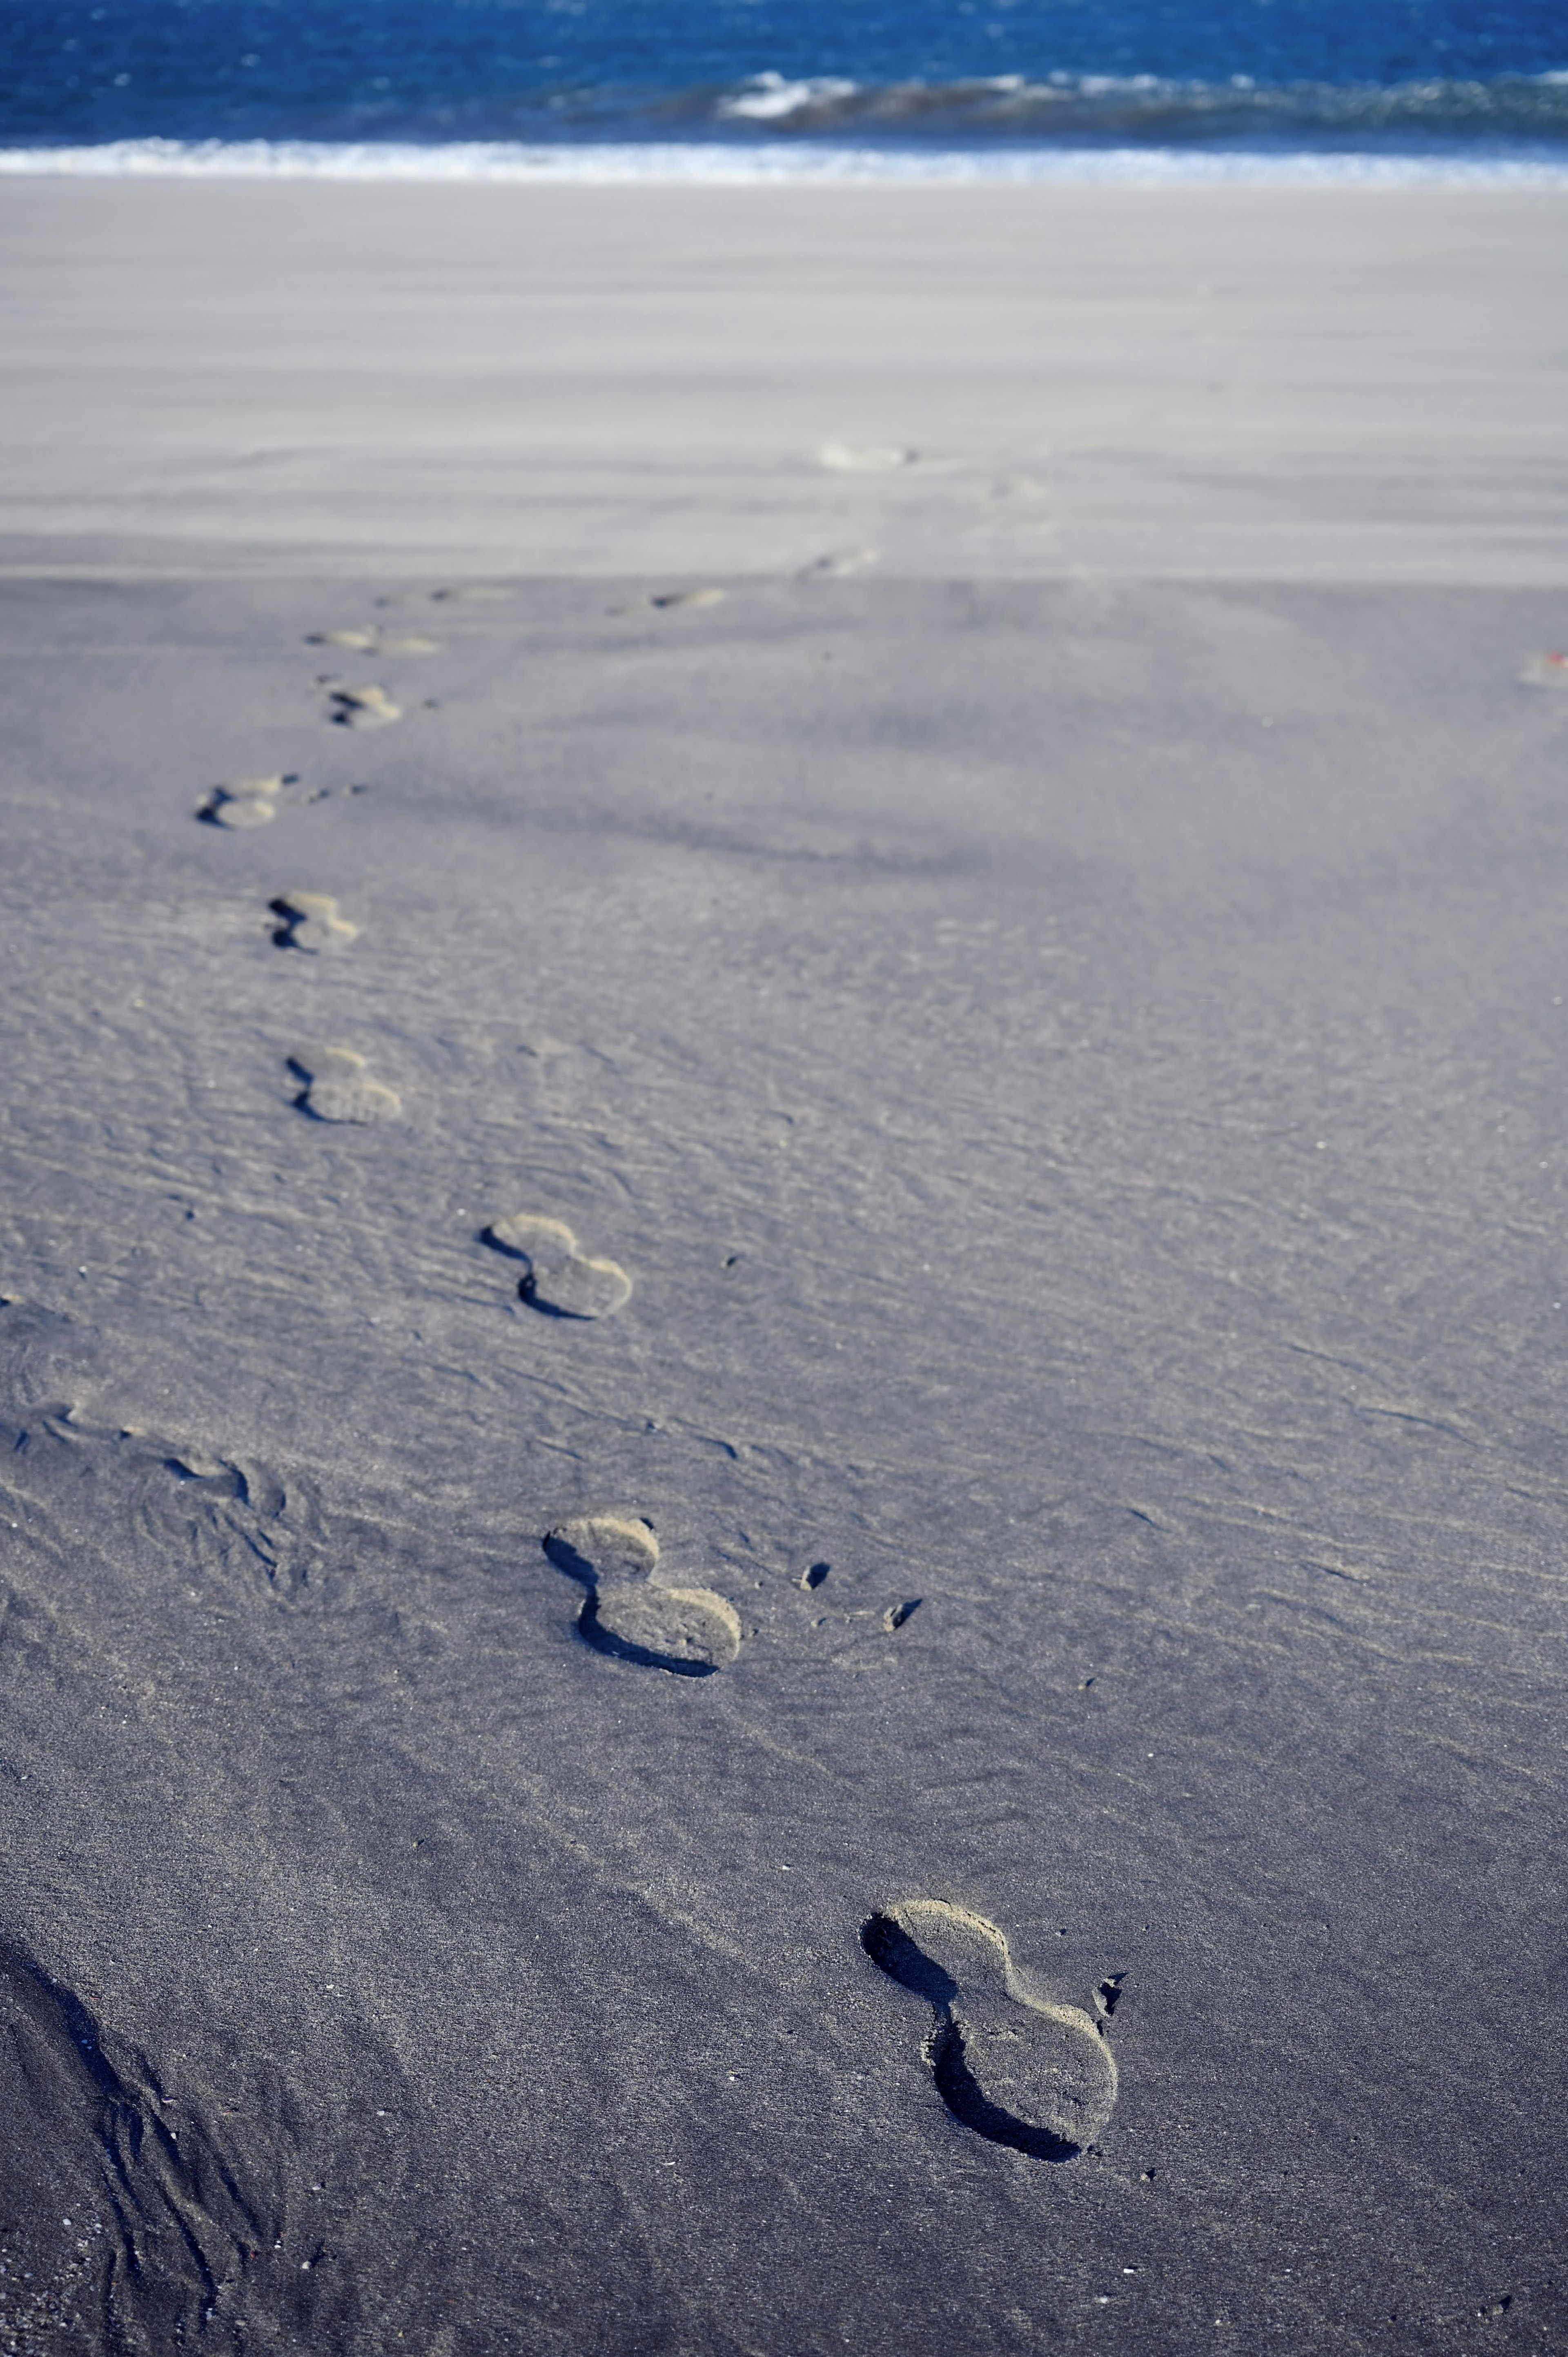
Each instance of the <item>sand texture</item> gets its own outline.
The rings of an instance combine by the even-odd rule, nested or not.
[[[0,198],[32,356],[5,355],[5,1179],[0,1190],[0,2347],[352,2357],[1026,2357],[1054,2350],[1559,2356],[1568,2343],[1561,2158],[1568,800],[1559,198],[1041,190],[959,193],[88,188],[15,183]],[[1247,288],[1226,361],[1257,389],[1222,425],[1199,397],[1223,287]]]

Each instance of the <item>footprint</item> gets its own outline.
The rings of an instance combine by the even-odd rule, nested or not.
[[[1025,475],[1017,475],[995,479],[975,494],[980,504],[995,505],[1019,501],[1031,502],[1050,497],[1050,487],[1034,478]]]
[[[608,615],[618,618],[644,612],[650,608],[663,610],[683,608],[708,608],[723,601],[726,593],[719,587],[703,587],[693,589],[653,594],[634,598],[629,603],[616,605],[605,609]]]
[[[709,1676],[736,1657],[741,1643],[742,1627],[731,1604],[712,1590],[669,1586],[658,1577],[659,1546],[650,1525],[639,1518],[603,1515],[571,1519],[545,1536],[543,1552],[554,1566],[589,1589],[578,1614],[578,1632],[593,1649],[618,1659],[688,1676]]]
[[[309,892],[295,892],[277,897],[269,903],[270,911],[280,920],[272,936],[275,945],[316,953],[344,945],[357,937],[360,928],[339,916],[335,898]]]
[[[316,1119],[328,1122],[367,1125],[398,1117],[402,1103],[395,1090],[369,1077],[367,1058],[345,1048],[329,1047],[318,1049],[299,1049],[288,1057],[289,1068],[306,1083],[294,1103]]]
[[[392,702],[383,687],[374,684],[357,688],[332,686],[328,691],[329,718],[333,724],[355,729],[370,729],[390,725],[402,717],[402,708]]]
[[[564,1222],[542,1216],[521,1215],[494,1222],[484,1231],[484,1242],[525,1264],[518,1292],[524,1301],[551,1315],[580,1318],[594,1318],[614,1315],[630,1297],[632,1283],[620,1265],[610,1260],[582,1254],[573,1232]]]
[[[819,465],[832,471],[865,473],[890,472],[915,463],[918,455],[914,450],[894,446],[853,446],[834,441],[821,446],[817,454]]]
[[[872,548],[863,548],[857,550],[826,554],[803,568],[799,577],[806,579],[842,578],[850,576],[879,562],[879,552]]]
[[[271,823],[276,815],[276,798],[285,787],[298,782],[295,772],[264,778],[242,780],[214,787],[196,814],[201,821],[231,830],[243,830]]]
[[[403,655],[433,653],[438,651],[438,641],[422,635],[384,636],[373,626],[364,628],[331,630],[309,634],[305,642],[309,645],[328,645],[362,651],[375,651]]]
[[[1521,683],[1568,689],[1568,653],[1554,651],[1530,655],[1520,675]]]
[[[1094,2018],[1076,2007],[1053,2003],[1025,1989],[1015,1971],[1005,1937],[993,1924],[968,1910],[936,1900],[910,1900],[872,1915],[860,1933],[865,1951],[891,1979],[930,2003],[936,2017],[924,2050],[945,2104],[957,2120],[985,2138],[1036,2158],[1063,2162],[1076,2158],[1104,2129],[1115,2104],[1118,2081],[1114,2060]]]

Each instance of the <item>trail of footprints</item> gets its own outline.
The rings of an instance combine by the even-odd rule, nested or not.
[[[949,1900],[914,1896],[877,1909],[861,1927],[860,1943],[868,1963],[929,2013],[921,2053],[948,2115],[976,2136],[1028,2158],[1056,2165],[1077,2158],[1104,2130],[1116,2103],[1118,2077],[1105,2029],[1121,1993],[1121,1974],[1100,1982],[1090,2012],[1047,1996],[1015,1968],[1004,1933],[987,1919]],[[575,1627],[585,1644],[604,1657],[690,1680],[709,1679],[737,1658],[744,1632],[734,1605],[718,1591],[669,1576],[651,1523],[633,1513],[593,1513],[564,1521],[542,1538],[546,1560],[581,1591]],[[618,1263],[585,1248],[565,1222],[542,1212],[520,1212],[491,1221],[480,1242],[518,1266],[518,1298],[547,1318],[582,1323],[613,1318],[632,1297],[632,1279]],[[288,1058],[300,1112],[320,1123],[372,1126],[400,1114],[400,1097],[355,1049],[334,1044],[296,1048]],[[347,948],[360,931],[329,895],[292,888],[270,901],[275,945],[314,956]],[[204,822],[234,833],[270,824],[297,776],[283,773],[215,786],[197,813]],[[352,731],[377,731],[399,722],[403,711],[386,686],[318,677],[328,723]],[[306,643],[379,659],[432,656],[439,642],[418,632],[390,632],[374,624],[319,630]],[[920,454],[904,447],[828,442],[815,455],[826,471],[886,476],[920,466]],[[723,590],[703,587],[661,591],[611,611],[705,609],[721,602]],[[1532,653],[1517,674],[1522,685],[1556,690],[1568,686],[1568,655]],[[821,557],[798,577],[846,577],[877,562],[877,551],[863,547]],[[242,1480],[228,1468],[167,1459],[181,1480],[209,1487]],[[433,602],[458,605],[505,598],[507,590],[476,584],[433,592]],[[908,1623],[922,1599],[911,1597],[887,1606],[881,1625],[890,1637]],[[800,1574],[800,1587],[813,1595],[830,1575],[821,1561]]]
[[[1032,2159],[1057,2164],[1075,2159],[1104,2131],[1117,2099],[1117,2069],[1105,2032],[1120,1993],[1121,1975],[1100,1983],[1091,2013],[1047,1996],[1016,1971],[1004,1933],[986,1918],[945,1899],[908,1898],[875,1910],[861,1927],[861,1945],[871,1964],[929,2011],[921,2052],[948,2115],[982,2138]],[[637,1514],[602,1513],[575,1517],[553,1528],[542,1542],[547,1561],[582,1591],[575,1623],[584,1644],[617,1662],[691,1680],[710,1678],[737,1658],[744,1633],[733,1604],[715,1590],[669,1577],[651,1524]],[[632,1279],[618,1263],[585,1248],[567,1224],[542,1212],[521,1212],[491,1221],[480,1241],[519,1266],[518,1298],[547,1318],[585,1323],[614,1317],[632,1297]],[[320,1123],[369,1125],[396,1117],[400,1098],[356,1049],[330,1045],[295,1049],[289,1058],[300,1111]],[[359,931],[330,896],[295,888],[270,902],[277,946],[316,956],[348,946]],[[215,787],[198,815],[230,832],[269,824],[295,776],[281,774]],[[360,731],[397,723],[403,711],[384,686],[319,679],[330,724]],[[308,642],[376,657],[435,654],[436,640],[371,626],[317,632]],[[825,444],[817,454],[822,467],[840,473],[891,473],[918,464],[918,453],[899,447]],[[1568,686],[1568,657],[1556,651],[1530,655],[1517,676],[1530,688]],[[644,609],[709,608],[721,601],[722,590],[702,587],[660,592],[637,602]],[[875,550],[860,549],[818,560],[801,577],[847,576],[876,561]],[[922,1600],[912,1597],[887,1606],[881,1624],[889,1636],[907,1625]],[[477,602],[508,594],[480,586],[435,593],[437,601]],[[814,1562],[800,1577],[802,1589],[813,1594],[829,1577],[829,1565]]]

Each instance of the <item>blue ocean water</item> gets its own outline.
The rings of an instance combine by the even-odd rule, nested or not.
[[[214,156],[203,143],[265,143],[274,157],[442,150],[448,157],[531,150],[715,148],[768,168],[839,156],[1010,159],[1150,151],[1197,156],[1433,158],[1568,167],[1568,14],[1562,0],[682,0],[660,8],[644,0],[5,0],[0,14],[0,148],[101,150],[103,160]]]

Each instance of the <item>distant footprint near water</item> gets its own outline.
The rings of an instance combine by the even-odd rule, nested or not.
[[[420,655],[438,652],[438,641],[424,635],[383,636],[373,625],[362,628],[341,629],[309,634],[305,642],[310,645],[327,645],[361,651],[404,655]]]
[[[918,455],[914,450],[895,446],[857,446],[830,441],[820,447],[817,454],[819,464],[829,471],[864,473],[888,473],[914,464]]]
[[[684,608],[706,608],[724,601],[725,593],[722,588],[708,587],[656,593],[605,609],[613,617],[623,617],[650,609],[669,610]]]
[[[867,548],[826,554],[804,567],[799,577],[805,580],[846,578],[878,563],[879,552],[874,548]]]
[[[347,945],[359,935],[360,927],[340,916],[336,899],[330,896],[301,891],[279,896],[269,904],[270,911],[279,920],[273,932],[274,945],[316,954]]]
[[[1058,2163],[1073,2159],[1104,2129],[1115,2104],[1118,2081],[1114,2059],[1095,2019],[1079,2007],[1050,2002],[1024,1988],[1015,1972],[1005,1937],[993,1923],[963,1908],[936,1900],[910,1900],[875,1913],[862,1928],[862,1946],[884,1974],[932,2006],[935,2020],[923,2050],[949,2113],[979,2136],[1031,2157]]]
[[[536,1308],[557,1317],[590,1319],[614,1315],[631,1296],[631,1280],[616,1262],[583,1254],[572,1230],[561,1222],[544,1216],[521,1215],[495,1222],[484,1232],[484,1241],[496,1250],[524,1263],[519,1284],[520,1297]]]
[[[312,1118],[330,1123],[370,1125],[398,1117],[402,1103],[396,1091],[370,1076],[367,1058],[352,1050],[338,1047],[297,1049],[287,1059],[291,1070],[305,1084],[294,1102]]]
[[[742,1627],[733,1607],[714,1591],[668,1585],[658,1576],[659,1546],[650,1525],[638,1517],[602,1515],[572,1519],[549,1534],[543,1543],[545,1555],[555,1566],[589,1589],[578,1617],[578,1632],[592,1648],[611,1657],[690,1677],[711,1675],[737,1655]]]

